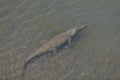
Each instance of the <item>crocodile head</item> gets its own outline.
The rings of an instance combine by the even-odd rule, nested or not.
[[[76,27],[69,30],[68,33],[72,36],[73,36],[80,31],[86,27],[88,26],[84,25],[80,27]]]

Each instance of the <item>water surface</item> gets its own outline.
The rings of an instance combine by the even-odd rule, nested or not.
[[[26,75],[25,76],[27,80],[34,80],[32,79],[39,80],[119,80],[120,68],[120,53],[119,55],[120,49],[120,14],[120,9],[119,0],[62,0],[8,0],[1,0],[0,3],[0,80],[22,80],[22,67],[26,59],[38,49],[41,45],[49,40],[55,36],[67,30],[76,26],[80,26],[84,24],[88,24],[88,27],[79,33],[79,40],[75,44],[75,45],[69,48],[61,50],[55,54],[50,54],[46,55],[41,58],[30,64],[26,71]]]

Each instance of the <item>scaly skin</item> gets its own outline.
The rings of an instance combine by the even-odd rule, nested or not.
[[[86,27],[86,25],[84,25],[80,27],[76,27],[67,31],[63,33],[58,35],[46,43],[41,46],[35,53],[26,59],[23,69],[23,80],[24,80],[24,74],[27,67],[27,64],[31,62],[35,57],[44,55],[44,53],[46,53],[50,51],[54,51],[52,50],[56,51],[56,48],[63,44],[67,42],[70,44],[71,42],[72,37],[74,36],[80,31]]]

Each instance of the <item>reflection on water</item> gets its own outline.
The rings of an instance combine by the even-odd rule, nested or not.
[[[71,80],[90,79],[119,80],[119,62],[120,58],[119,51],[120,43],[119,39],[120,31],[119,23],[120,19],[120,4],[119,6],[120,1],[116,0],[110,1],[100,0],[102,1],[94,0],[90,1],[80,0],[38,0],[39,1],[33,0],[0,0],[0,57],[0,79],[5,80],[9,79],[12,80],[16,79],[19,80],[23,79],[21,78],[22,70],[22,66],[26,58],[32,54],[40,47],[42,43],[47,41],[58,34],[63,32],[72,27],[76,26],[80,26],[86,24],[89,26],[79,34],[80,39],[76,43],[73,47],[67,49],[63,49],[62,51],[57,54],[49,54],[30,65],[27,71],[26,77],[30,80],[34,79],[38,80],[40,79],[44,80],[49,79],[56,80]]]

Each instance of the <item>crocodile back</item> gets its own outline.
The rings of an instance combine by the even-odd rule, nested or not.
[[[50,50],[59,46],[67,42],[71,37],[68,33],[64,33],[62,34],[61,34],[57,36],[56,36],[47,43],[43,45],[45,47],[46,45],[48,49],[46,50]]]

